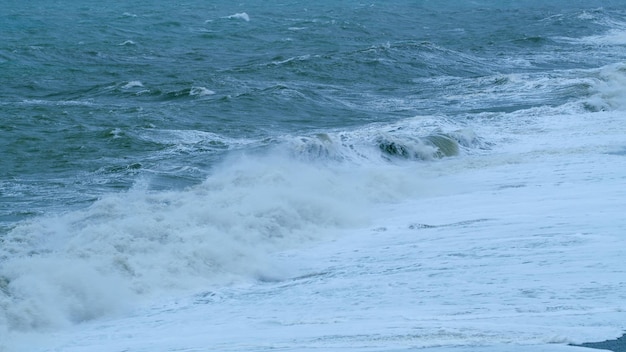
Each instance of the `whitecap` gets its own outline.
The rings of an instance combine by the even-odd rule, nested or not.
[[[610,31],[603,35],[598,35],[585,37],[580,39],[576,40],[584,44],[601,45],[626,45],[626,31],[622,30],[615,29]]]
[[[31,99],[27,99],[20,102],[20,104],[29,105],[36,105],[59,106],[97,106],[93,101],[87,100],[84,101],[76,100],[57,101],[49,100]]]
[[[275,65],[279,65],[291,62],[292,61],[305,61],[310,59],[311,57],[311,55],[307,55],[309,54],[305,55],[304,55],[296,57],[292,57],[282,60],[274,61],[273,60],[271,64]]]
[[[138,81],[129,81],[128,83],[121,87],[124,89],[128,89],[138,87],[143,87],[143,86],[142,82]]]
[[[580,15],[577,16],[578,19],[585,20],[592,20],[596,18],[595,16],[587,11],[583,11]]]
[[[251,21],[250,20],[250,18],[248,14],[244,12],[240,13],[238,13],[228,16],[227,17],[227,18],[232,19],[241,19],[247,22]]]
[[[626,65],[622,64],[613,64],[601,68],[598,73],[598,79],[592,85],[592,89],[595,93],[587,100],[586,104],[591,107],[598,110],[626,110],[626,82]]]
[[[204,87],[199,87],[195,86],[191,88],[189,94],[191,96],[204,96],[213,95],[216,93],[215,92]]]
[[[122,138],[123,131],[119,128],[115,128],[109,132],[108,135],[112,137],[114,139]]]
[[[137,44],[133,41],[131,40],[127,40],[117,45],[122,46],[135,45]]]

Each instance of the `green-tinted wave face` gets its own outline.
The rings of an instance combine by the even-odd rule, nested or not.
[[[457,142],[452,138],[445,135],[431,135],[424,138],[433,145],[437,147],[437,155],[441,157],[452,156],[458,155],[459,151],[459,146]]]
[[[407,159],[415,159],[428,160],[436,158],[440,158],[454,156],[459,154],[459,144],[455,139],[449,136],[441,134],[435,134],[423,137],[395,138],[380,138],[378,142],[378,147],[382,153],[393,157],[397,157]]]

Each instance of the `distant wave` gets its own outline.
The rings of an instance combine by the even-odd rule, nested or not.
[[[23,100],[20,104],[29,105],[41,105],[62,106],[94,106],[99,105],[95,102],[90,100],[54,100],[32,99],[27,100]]]
[[[216,93],[215,92],[211,90],[204,87],[201,87],[195,86],[191,88],[189,92],[189,95],[194,96],[204,96],[213,95]]]
[[[139,87],[144,87],[143,83],[139,81],[129,81],[128,83],[121,87],[124,89],[129,89]]]
[[[240,19],[245,21],[248,22],[250,21],[250,18],[248,14],[244,12],[240,13],[237,13],[226,17],[226,18],[233,19]]]

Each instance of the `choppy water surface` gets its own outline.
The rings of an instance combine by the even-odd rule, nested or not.
[[[623,51],[610,44],[622,44],[623,12],[616,4],[580,2],[460,2],[453,5],[428,2],[361,3],[357,2],[302,2],[233,4],[200,2],[134,4],[86,2],[34,2],[9,2],[2,13],[0,59],[2,84],[0,88],[2,159],[2,220],[5,225],[37,214],[84,206],[104,193],[127,189],[140,178],[147,178],[154,188],[175,188],[203,181],[213,164],[230,151],[284,143],[285,138],[339,131],[351,133],[378,123],[377,133],[404,119],[426,114],[458,122],[484,112],[503,113],[540,106],[560,106],[593,96],[599,68],[623,60]]]
[[[118,304],[122,296],[130,303],[158,293],[227,283],[240,276],[273,280],[262,263],[267,254],[335,236],[336,232],[363,229],[390,204],[417,202],[427,194],[470,182],[474,171],[494,164],[521,165],[513,175],[502,170],[501,180],[491,174],[500,190],[528,187],[536,165],[521,162],[531,150],[537,161],[553,155],[584,155],[591,150],[618,158],[623,150],[612,133],[620,129],[619,116],[626,106],[626,12],[621,1],[327,1],[239,2],[190,0],[185,2],[5,1],[0,14],[0,332],[50,329],[93,320],[124,308]],[[568,178],[556,169],[543,178],[552,186]],[[621,176],[608,169],[605,181],[611,184]],[[471,206],[467,214],[447,223],[471,221]],[[513,221],[499,228],[527,229]],[[447,187],[431,185],[439,177]],[[563,194],[550,188],[558,200]],[[597,118],[603,125],[587,124]],[[554,145],[562,137],[563,147]]]

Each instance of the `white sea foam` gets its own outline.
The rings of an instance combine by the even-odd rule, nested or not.
[[[143,83],[139,81],[130,81],[123,86],[121,87],[124,89],[128,89],[140,87],[144,87]]]
[[[626,45],[626,31],[622,29],[614,29],[605,34],[601,35],[592,36],[586,37],[579,39],[580,42],[589,44],[600,45]]]
[[[626,110],[626,65],[621,63],[620,64],[610,65],[602,68],[598,71],[597,78],[593,85],[594,95],[586,102],[590,105],[598,109],[617,110]]]
[[[437,116],[420,116],[390,125],[373,124],[350,132],[338,131],[303,137],[285,137],[266,153],[230,156],[200,185],[177,191],[150,192],[140,184],[128,192],[105,196],[88,209],[37,219],[19,225],[5,237],[0,253],[0,333],[20,337],[19,332],[62,327],[118,314],[161,297],[209,289],[229,295],[224,285],[235,282],[276,281],[319,273],[335,273],[312,284],[333,299],[318,307],[320,313],[305,319],[288,314],[277,317],[280,326],[308,326],[313,323],[324,327],[299,336],[309,340],[339,326],[324,321],[342,321],[332,312],[341,312],[351,320],[360,320],[382,332],[374,317],[382,317],[381,324],[397,323],[398,313],[390,303],[406,300],[417,308],[423,306],[409,296],[400,295],[375,308],[367,297],[384,297],[387,291],[362,284],[363,274],[391,286],[424,281],[426,298],[431,309],[412,311],[423,319],[409,319],[390,340],[407,335],[412,323],[425,325],[424,345],[511,341],[511,330],[524,343],[576,341],[567,322],[546,337],[540,328],[520,334],[517,324],[501,330],[482,326],[478,321],[487,314],[494,321],[506,321],[511,306],[533,327],[555,317],[549,312],[565,312],[568,319],[582,312],[609,319],[586,295],[553,299],[544,307],[530,297],[554,289],[547,274],[529,290],[517,282],[546,267],[564,277],[559,283],[571,288],[580,282],[574,272],[564,272],[559,263],[574,263],[577,257],[561,257],[560,244],[573,253],[583,248],[594,248],[608,260],[622,256],[610,248],[623,248],[610,232],[625,226],[616,212],[623,196],[621,169],[612,168],[623,144],[623,120],[610,113],[545,117],[547,110],[536,109],[489,116],[462,124]],[[445,135],[464,151],[462,157],[434,163],[407,163],[400,152],[388,154],[380,144],[380,137],[415,154],[436,155],[436,144],[425,145],[422,138]],[[331,266],[304,259],[304,270],[295,262],[276,261],[276,252],[293,249],[287,257],[307,257],[297,250],[316,242],[337,239],[339,232],[348,232],[349,241],[314,253]],[[469,259],[487,255],[483,265],[495,273],[494,283],[473,284],[459,292],[478,295],[464,306],[464,296],[446,292],[465,273],[478,282],[484,268]],[[224,140],[217,134],[195,131],[163,131],[152,137],[199,143],[206,139]],[[245,325],[245,312],[252,309],[243,297],[218,313],[216,319],[226,315]],[[302,291],[282,297],[279,283],[273,296],[289,305],[295,315],[306,314],[293,306],[302,296],[314,301]],[[622,66],[608,66],[599,75],[609,82],[622,74]],[[370,315],[359,315],[346,307],[355,302],[374,312]],[[510,304],[490,306],[495,291],[511,300]],[[587,205],[605,214],[588,223]],[[495,154],[479,136],[487,136],[499,142]],[[505,258],[518,258],[547,264],[522,266]],[[271,301],[258,302],[260,314],[270,314]],[[264,285],[250,284],[251,294],[263,296]],[[180,312],[166,319],[202,319]],[[594,329],[595,336],[603,336],[616,325]],[[322,336],[320,346],[336,346],[334,341]],[[614,311],[623,308],[610,298],[606,304]],[[333,278],[343,276],[350,284],[349,290]],[[384,260],[375,257],[380,248],[395,248],[384,253]],[[402,249],[408,244],[418,255],[416,259]],[[618,286],[613,275],[607,276],[611,290]],[[136,323],[137,336],[151,336]],[[263,330],[275,339],[280,339],[270,327]],[[520,276],[507,285],[507,274]],[[441,334],[433,321],[447,326]],[[384,272],[401,272],[403,276],[387,276]],[[575,199],[585,199],[585,205],[575,206]],[[412,267],[418,259],[418,270],[399,270]],[[455,317],[469,316],[466,325]],[[420,235],[420,243],[406,240]],[[358,342],[358,338],[348,336],[345,341]],[[451,268],[445,265],[452,260],[459,260]],[[526,254],[529,245],[538,253]],[[447,298],[456,304],[439,304]],[[530,235],[519,238],[515,231]],[[586,269],[590,276],[599,273]],[[457,334],[459,330],[476,333]]]
[[[102,199],[89,209],[22,225],[14,231],[2,250],[15,258],[2,267],[4,317],[13,328],[32,325],[36,314],[40,325],[86,319],[121,308],[118,301],[132,302],[150,293],[158,300],[126,318],[98,321],[52,335],[23,335],[8,331],[16,351],[23,347],[70,351],[151,350],[194,350],[209,345],[220,350],[238,351],[270,347],[364,351],[428,348],[487,351],[576,351],[565,344],[618,337],[624,329],[623,268],[625,220],[622,213],[626,191],[621,154],[609,153],[624,146],[624,120],[619,112],[526,117],[521,111],[471,125],[480,134],[499,133],[507,142],[489,154],[446,159],[435,163],[410,163],[372,168],[330,168],[276,156],[258,157],[234,156],[201,185],[181,192],[150,193],[140,188]],[[215,285],[238,277],[258,277],[260,281],[227,286]],[[197,288],[196,294],[170,296],[172,289]]]
[[[215,92],[211,90],[204,87],[196,86],[195,86],[191,88],[189,94],[191,96],[206,96],[213,95],[216,93]]]
[[[228,16],[227,17],[227,18],[232,19],[240,19],[245,21],[248,22],[250,21],[250,17],[249,16],[246,12],[241,12],[243,13],[238,13]]]
[[[30,99],[22,101],[22,104],[29,105],[45,105],[68,106],[97,106],[97,104],[90,100],[79,101],[75,100],[58,101],[52,100]]]
[[[139,184],[129,192],[107,195],[87,209],[35,220],[19,225],[5,239],[0,255],[5,261],[0,269],[0,277],[5,283],[0,293],[0,317],[11,330],[22,330],[56,328],[122,311],[131,303],[170,291],[186,290],[257,278],[278,278],[282,275],[266,261],[271,252],[329,238],[340,229],[367,226],[370,205],[382,202],[395,201],[422,192],[429,193],[434,189],[419,177],[419,169],[407,174],[405,169],[381,161],[381,151],[373,141],[377,127],[373,126],[356,134],[341,134],[315,138],[349,156],[356,163],[327,163],[337,158],[301,158],[302,153],[292,154],[299,149],[288,145],[289,138],[263,154],[234,155],[223,162],[204,183],[181,191],[149,192]],[[220,140],[229,148],[238,143],[208,132],[190,131],[162,131],[153,137],[160,142],[193,143]],[[356,157],[356,153],[364,153],[372,148],[371,159]],[[311,149],[310,137],[299,137]],[[407,120],[401,124],[406,130],[414,122]],[[118,128],[111,132],[115,138],[122,133]],[[417,125],[425,125],[429,120],[422,117]],[[77,270],[57,270],[65,265]]]
[[[319,159],[294,159],[292,155],[275,151],[265,156],[234,156],[225,161],[204,183],[186,190],[154,193],[139,186],[129,192],[105,196],[88,209],[22,224],[6,237],[2,250],[4,261],[0,274],[4,283],[2,299],[3,319],[11,329],[27,329],[65,325],[90,319],[126,308],[124,304],[118,305],[114,297],[124,297],[124,302],[133,302],[144,296],[157,295],[169,290],[184,290],[254,277],[281,277],[267,262],[269,254],[280,249],[300,246],[309,241],[325,239],[337,229],[370,226],[368,209],[381,202],[395,202],[440,192],[454,192],[453,181],[443,184],[429,180],[420,163],[407,168],[380,162],[381,150],[375,145],[371,145],[371,155],[360,160],[358,154],[367,153],[367,148],[357,144],[372,141],[374,126],[371,131],[364,129],[355,134],[320,135],[311,140],[299,138],[301,147],[312,148],[323,154],[322,160],[351,160],[357,163],[319,164]],[[386,128],[385,134],[402,132],[408,138],[419,132],[443,127],[442,119],[419,117]],[[459,144],[471,146],[477,139],[475,132],[465,129],[454,133]],[[530,128],[522,119],[513,118],[514,123]],[[497,123],[489,123],[481,128],[499,128]],[[78,268],[66,271],[56,270],[62,266]],[[328,157],[332,153],[350,157],[340,158]],[[195,142],[207,137],[199,134]]]
[[[157,129],[153,127],[145,130],[137,137],[144,140],[162,144],[186,144],[191,145],[205,142],[222,144],[226,146],[231,146],[248,145],[254,142],[254,140],[241,138],[239,139],[226,137],[212,132],[193,130],[179,130]]]
[[[592,20],[596,18],[596,16],[588,11],[583,11],[582,13],[577,16],[577,18],[584,20]]]
[[[5,238],[1,256],[5,261],[0,271],[0,277],[7,282],[0,292],[2,316],[11,329],[23,330],[64,326],[90,319],[123,309],[128,302],[170,290],[184,290],[219,284],[240,278],[272,277],[278,274],[266,262],[267,254],[277,249],[300,245],[304,242],[326,238],[339,228],[367,223],[367,213],[363,207],[379,198],[395,197],[417,188],[414,181],[396,185],[397,180],[405,176],[376,169],[360,175],[348,170],[319,168],[311,164],[289,161],[281,157],[249,158],[227,160],[228,161],[201,185],[182,191],[152,193],[140,188],[124,193],[105,196],[88,209],[21,224]],[[57,270],[61,267],[70,267],[74,270]]]
[[[280,65],[294,61],[306,61],[310,59],[311,57],[311,55],[303,55],[296,57],[292,57],[282,60],[272,61],[272,64],[275,65]]]
[[[445,157],[455,156],[461,153],[467,154],[476,152],[486,146],[479,136],[473,131],[458,124],[452,123],[443,117],[425,116],[420,116],[385,125],[377,124],[366,125],[352,131],[340,131],[321,133],[308,136],[286,136],[280,139],[278,148],[285,149],[289,152],[290,156],[298,160],[319,161],[337,161],[347,163],[352,163],[357,166],[370,165],[384,165],[390,161],[413,160],[430,160]]]

